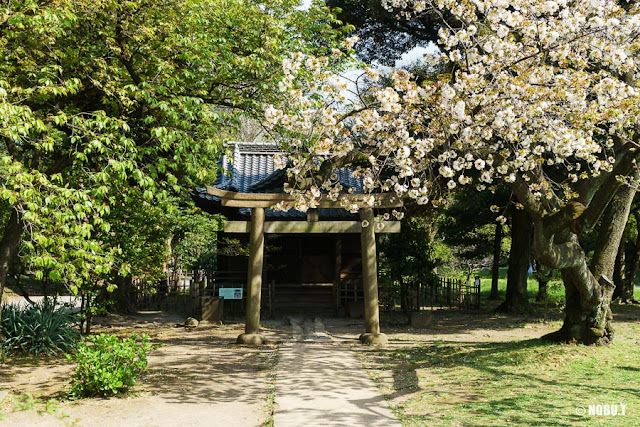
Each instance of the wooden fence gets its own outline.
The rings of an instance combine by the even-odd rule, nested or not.
[[[239,316],[244,314],[246,295],[246,271],[226,271],[198,270],[192,272],[170,271],[166,279],[156,283],[150,283],[134,279],[137,292],[137,306],[139,310],[164,310],[178,312],[190,315],[198,315],[204,298],[218,298],[220,288],[243,288],[242,300],[230,300],[225,302],[225,312]],[[435,282],[420,285],[412,294],[409,310],[416,310],[442,308],[456,308],[472,309],[480,307],[480,279],[476,278],[472,284],[460,279],[439,277]],[[349,301],[359,302],[364,300],[361,276],[355,275],[351,277],[342,278],[334,287],[335,308],[345,307]],[[263,316],[272,316],[276,290],[275,281],[263,280],[262,297]],[[395,310],[399,305],[392,294],[387,295],[386,290],[381,286],[379,293],[381,308],[385,310]]]
[[[177,270],[168,272],[167,279],[154,283],[150,283],[137,279],[133,281],[136,288],[137,306],[139,310],[167,310],[192,315],[198,315],[204,298],[218,298],[220,288],[243,288],[242,300],[228,300],[225,304],[225,309],[235,315],[243,315],[244,313],[247,290],[246,282],[247,273],[243,271],[229,271],[199,270],[188,272]],[[263,281],[263,309],[266,315],[272,315],[272,297],[274,290],[273,282]]]
[[[461,279],[438,277],[437,281],[427,284],[420,284],[417,294],[417,304],[420,309],[424,308],[447,307],[451,308],[455,307],[468,309],[479,308],[480,304],[480,280],[477,276],[473,283]]]

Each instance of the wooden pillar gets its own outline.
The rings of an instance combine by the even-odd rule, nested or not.
[[[340,306],[340,292],[341,282],[342,260],[342,236],[337,234],[334,238],[334,274],[333,287],[334,307],[337,313]]]
[[[363,208],[360,213],[361,221],[368,226],[362,228],[361,236],[363,277],[364,305],[365,327],[366,332],[360,336],[360,341],[366,344],[384,344],[388,341],[385,334],[380,333],[379,314],[378,286],[377,279],[377,258],[374,219],[373,208]]]
[[[252,208],[249,248],[249,256],[247,284],[245,333],[240,335],[236,342],[242,344],[260,345],[264,343],[264,338],[259,334],[260,312],[260,305],[262,282],[264,247],[264,227],[265,217],[264,208]]]

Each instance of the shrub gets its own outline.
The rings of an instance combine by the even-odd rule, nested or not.
[[[64,307],[56,308],[52,302],[46,299],[41,302],[26,307],[10,304],[4,304],[2,311],[2,318],[0,322],[0,334],[5,337],[5,341],[1,343],[2,350],[7,353],[18,352],[27,355],[52,354],[60,352],[67,352],[76,346],[78,335],[72,324],[72,317],[67,314]]]
[[[67,355],[68,359],[75,361],[78,365],[71,381],[72,388],[70,392],[71,396],[76,398],[85,397],[106,397],[125,394],[147,368],[147,354],[152,348],[148,335],[143,335],[138,339],[138,335],[133,335],[129,338],[121,339],[114,335],[102,334],[88,337],[79,344],[75,353]]]

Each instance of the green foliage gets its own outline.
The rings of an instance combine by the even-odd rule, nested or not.
[[[147,354],[152,348],[148,335],[143,335],[139,338],[135,334],[128,338],[121,339],[115,335],[102,334],[88,337],[79,344],[75,353],[67,355],[68,359],[75,361],[78,365],[72,378],[70,395],[76,398],[85,397],[106,397],[126,394],[139,378],[147,369]]]
[[[185,270],[215,268],[217,248],[217,233],[221,228],[222,218],[201,212],[198,208],[192,211],[184,212],[178,212],[179,215],[174,215],[175,221],[175,229],[172,242],[176,244],[172,247],[172,254],[175,260],[175,267]]]
[[[548,274],[549,281],[547,285],[548,304],[552,306],[561,306],[565,304],[565,289],[562,280],[557,271],[553,270],[543,274]],[[481,301],[489,300],[492,276],[491,270],[481,270],[474,273],[481,277]],[[528,276],[527,285],[528,300],[532,303],[536,302],[539,285],[537,278],[537,273],[534,272]],[[508,269],[506,266],[499,269],[498,290],[499,299],[504,300],[506,293],[507,273]],[[466,273],[459,271],[451,271],[446,273],[448,275],[464,277]],[[540,304],[544,304],[544,301],[539,301]]]
[[[60,409],[60,401],[51,398],[47,399],[42,399],[37,396],[27,392],[12,399],[15,407],[19,411],[30,411],[35,410],[41,416],[45,414],[53,415],[60,420],[70,417]],[[2,420],[2,415],[0,412],[0,420]]]
[[[0,324],[0,332],[5,338],[1,346],[2,350],[9,353],[16,352],[28,355],[52,354],[66,352],[74,348],[77,342],[78,336],[73,327],[71,318],[65,311],[64,307],[55,307],[53,303],[46,299],[41,302],[25,307],[21,307],[17,305],[5,305],[2,310],[3,315]]]
[[[480,192],[473,188],[466,188],[458,192],[439,222],[439,232],[444,238],[444,242],[452,247],[459,261],[476,262],[492,256],[496,227],[496,217],[498,213],[493,212],[488,208],[495,205],[500,211],[504,211],[509,203],[509,194],[503,186],[492,192],[486,191]],[[507,230],[503,229],[503,237],[501,247],[501,256],[506,262],[506,256],[508,252],[509,242]]]
[[[41,3],[32,1],[7,3],[0,16],[0,216],[2,230],[9,213],[16,212],[23,232],[19,251],[28,274],[66,283],[75,294],[84,286],[91,289],[109,284],[110,276],[141,272],[152,277],[158,270],[164,251],[166,216],[148,206],[157,205],[168,211],[169,197],[187,187],[212,181],[223,138],[231,137],[243,117],[260,118],[265,103],[280,95],[277,84],[281,76],[281,60],[292,51],[325,52],[342,34],[332,29],[333,16],[318,2],[310,12],[299,10],[297,0],[180,0],[158,4],[144,0],[118,1],[61,0]],[[140,228],[139,234],[123,223],[128,220]]]
[[[402,223],[402,233],[384,235],[381,241],[381,248],[379,261],[381,277],[391,289],[392,293],[396,294],[410,288],[415,289],[418,285],[429,283],[435,279],[434,269],[440,264],[450,259],[449,249],[439,241],[434,239],[435,235],[434,222],[430,216],[413,216]]]
[[[248,244],[243,243],[238,239],[226,237],[221,240],[218,245],[218,254],[228,256],[249,256],[249,249]]]
[[[169,256],[169,247],[167,243],[171,237],[174,226],[171,212],[176,209],[176,201],[173,197],[152,202],[145,199],[143,190],[139,187],[123,188],[122,193],[113,198],[113,207],[107,220],[113,225],[108,233],[100,233],[96,236],[106,247],[119,247],[118,264],[125,267],[126,272],[132,276],[153,281],[160,279],[164,276],[163,268]],[[118,275],[120,271],[112,270],[112,276]]]
[[[337,15],[339,19],[355,26],[357,35],[362,39],[356,46],[356,52],[361,59],[367,62],[377,62],[384,65],[390,66],[406,52],[418,45],[426,46],[431,41],[436,42],[438,38],[437,33],[439,26],[434,18],[435,12],[430,12],[428,7],[426,12],[414,16],[412,20],[398,19],[397,11],[390,11],[385,8],[380,0],[327,0],[327,4],[331,7],[339,8]]]

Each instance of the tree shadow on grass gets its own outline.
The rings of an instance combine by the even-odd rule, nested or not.
[[[592,368],[587,368],[597,356],[585,356],[589,362],[575,367],[563,367],[575,351],[595,348],[553,344],[537,339],[520,341],[479,343],[475,342],[438,342],[398,349],[383,349],[365,350],[374,364],[391,373],[392,391],[387,397],[393,401],[403,401],[415,399],[424,402],[437,398],[446,408],[446,413],[460,412],[464,425],[486,425],[488,419],[505,412],[511,425],[555,425],[586,421],[573,407],[567,410],[563,397],[567,392],[579,399],[593,399],[597,396],[616,396],[628,402],[640,402],[640,391],[633,380],[611,383],[608,377],[595,378],[599,364]],[[611,365],[607,368],[614,373],[619,370],[627,372],[626,377],[640,371],[640,367]],[[408,414],[408,419],[425,422],[434,421],[433,415]],[[549,374],[544,368],[548,360],[558,360],[557,372]],[[495,389],[495,393],[484,393],[485,384],[491,390]],[[473,419],[473,414],[479,417],[477,421]],[[513,390],[521,394],[513,396]]]
[[[437,335],[448,335],[480,331],[505,331],[520,328],[533,324],[543,324],[547,322],[561,321],[565,316],[560,306],[549,307],[545,316],[543,305],[533,305],[532,311],[526,315],[514,315],[497,313],[492,309],[469,310],[449,309],[425,310],[426,313],[432,313],[431,325],[421,330],[417,330],[408,326],[407,317],[403,313],[397,312],[381,313],[381,321],[384,331],[388,333],[401,333],[405,332],[418,333],[426,336]],[[640,321],[640,305],[623,305],[613,304],[612,309],[614,316],[614,326],[622,324],[634,324]]]

